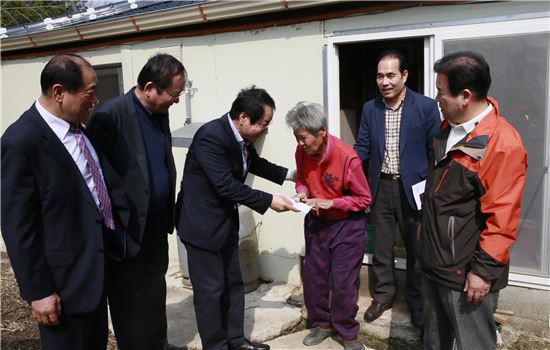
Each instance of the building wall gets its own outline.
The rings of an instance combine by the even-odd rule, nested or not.
[[[233,100],[240,89],[253,84],[266,89],[274,97],[277,107],[273,124],[269,129],[269,134],[255,145],[261,155],[274,162],[290,168],[294,167],[293,156],[296,144],[292,133],[284,123],[284,115],[297,101],[308,100],[323,103],[323,46],[335,31],[348,31],[423,24],[433,21],[465,21],[486,16],[508,16],[549,10],[547,2],[516,2],[512,3],[489,3],[462,5],[449,6],[416,8],[378,14],[358,16],[333,20],[244,32],[228,33],[188,38],[162,40],[87,51],[80,53],[94,65],[122,63],[125,92],[134,85],[140,70],[147,58],[159,51],[171,53],[182,60],[196,89],[191,101],[192,122],[205,122],[217,117],[228,111]],[[295,213],[277,213],[269,210],[264,216],[255,215],[262,269],[262,277],[292,283],[300,283],[298,263],[304,248],[302,227],[303,215]],[[49,57],[1,62],[2,96],[2,133],[39,95],[39,74]],[[259,178],[249,177],[247,184],[267,192],[293,195],[293,184],[287,183],[281,187]],[[184,126],[185,114],[183,104],[179,103],[171,108],[171,130]],[[178,183],[181,176],[186,150],[176,148],[174,152],[178,174]],[[176,235],[171,237],[171,258],[177,260]]]

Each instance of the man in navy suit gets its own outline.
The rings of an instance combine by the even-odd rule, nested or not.
[[[268,345],[252,342],[244,337],[244,288],[240,270],[238,244],[239,219],[237,205],[241,203],[262,214],[269,208],[279,212],[293,209],[290,201],[283,196],[271,194],[251,188],[243,183],[247,174],[251,173],[279,184],[291,179],[293,173],[258,156],[253,144],[260,136],[266,133],[272,120],[275,103],[267,91],[253,87],[240,91],[232,106],[230,112],[203,125],[196,133],[187,155],[179,198],[181,198],[181,209],[179,213],[178,233],[187,250],[189,271],[194,293],[194,303],[200,337],[204,350],[256,350],[269,349]]]
[[[373,198],[372,213],[374,232],[373,270],[375,283],[372,303],[366,311],[364,317],[366,322],[371,322],[380,317],[385,310],[391,308],[395,294],[395,283],[393,274],[395,235],[397,224],[407,252],[407,281],[405,298],[410,312],[412,325],[422,329],[422,301],[420,291],[420,273],[415,266],[415,257],[416,233],[420,223],[420,213],[412,194],[412,186],[424,180],[427,176],[428,156],[432,140],[437,131],[441,120],[437,105],[434,100],[417,93],[405,86],[408,75],[405,57],[398,51],[392,50],[382,53],[378,61],[376,80],[381,96],[369,101],[364,105],[359,132],[355,149],[362,160],[367,161],[369,166],[368,177]]]
[[[39,325],[42,348],[54,350],[105,349],[107,344],[107,311],[104,289],[106,255],[118,253],[108,249],[115,235],[112,229],[122,227],[119,203],[126,204],[124,192],[112,183],[105,183],[105,178],[117,179],[112,169],[96,152],[81,125],[87,121],[96,103],[96,75],[91,65],[78,55],[61,55],[53,58],[47,63],[41,74],[42,96],[8,128],[2,137],[1,211],[2,217],[2,233],[23,300],[30,302],[33,317]],[[105,191],[111,186],[111,200]]]
[[[108,100],[97,109],[87,126],[92,139],[109,160],[124,183],[124,189],[130,203],[126,258],[122,260],[109,260],[108,301],[118,346],[122,350],[157,350],[167,348],[166,287],[165,275],[168,267],[168,233],[172,233],[174,228],[174,214],[176,173],[173,156],[168,110],[174,103],[178,103],[184,89],[186,74],[184,66],[175,57],[165,54],[157,54],[150,58],[139,73],[136,86],[124,95]]]

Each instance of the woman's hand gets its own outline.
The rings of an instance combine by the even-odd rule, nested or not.
[[[333,200],[318,198],[314,198],[310,199],[307,199],[303,200],[304,203],[311,206],[313,211],[317,215],[319,215],[319,210],[322,209],[330,209],[333,205]]]

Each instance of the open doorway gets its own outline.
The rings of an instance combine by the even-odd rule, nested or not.
[[[353,147],[355,143],[360,122],[363,103],[377,96],[379,92],[376,84],[377,60],[382,52],[392,49],[402,52],[407,59],[409,74],[406,85],[415,91],[423,93],[425,85],[424,78],[425,61],[424,56],[424,37],[402,39],[369,41],[342,44],[338,45],[339,69],[340,83],[339,87],[340,103],[340,138]]]
[[[340,125],[340,138],[351,146],[355,144],[360,123],[363,104],[379,95],[379,90],[376,84],[377,64],[378,57],[386,50],[398,50],[406,57],[409,74],[405,85],[418,93],[425,93],[425,59],[424,55],[425,37],[414,37],[389,40],[366,41],[338,44],[339,67]],[[393,255],[397,258],[396,267],[400,269],[405,269],[406,250],[400,235],[396,230],[396,244]],[[367,248],[373,237],[367,234],[367,246],[365,252],[370,253]],[[372,223],[368,215],[368,224]],[[370,262],[370,255],[366,261]]]

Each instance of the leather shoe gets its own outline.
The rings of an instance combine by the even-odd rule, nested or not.
[[[269,350],[270,346],[266,344],[261,343],[253,342],[249,340],[245,339],[245,341],[239,345],[235,345],[230,347],[231,350]]]
[[[378,318],[382,315],[384,311],[389,309],[393,306],[392,305],[391,303],[382,303],[378,302],[374,299],[371,304],[366,311],[364,315],[364,320],[368,323],[372,322]]]

